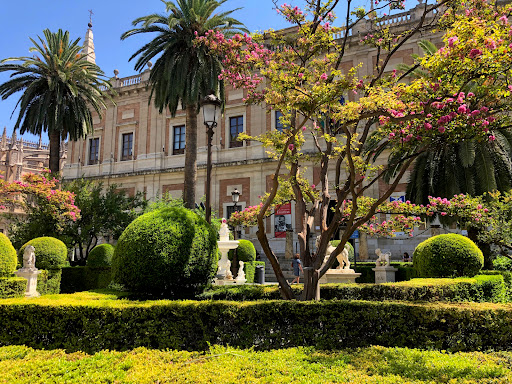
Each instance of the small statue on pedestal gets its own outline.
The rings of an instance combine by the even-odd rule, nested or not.
[[[389,266],[390,264],[390,259],[391,253],[388,252],[383,254],[380,249],[381,248],[377,248],[375,251],[375,253],[378,257],[378,259],[376,261],[376,267],[382,267]]]

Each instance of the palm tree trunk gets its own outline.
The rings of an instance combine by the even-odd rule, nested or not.
[[[192,209],[195,208],[197,172],[197,119],[196,106],[193,104],[186,106],[186,131],[185,152],[184,185],[184,192],[183,194],[185,207]]]
[[[49,141],[50,151],[49,166],[51,173],[56,176],[60,171],[60,132],[53,132],[49,134]]]

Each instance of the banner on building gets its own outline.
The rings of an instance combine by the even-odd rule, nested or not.
[[[275,237],[278,238],[286,238],[286,230],[292,230],[292,222],[291,207],[291,203],[286,203],[276,208],[274,217]]]

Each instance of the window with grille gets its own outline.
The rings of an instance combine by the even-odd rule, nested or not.
[[[243,132],[243,116],[237,116],[235,117],[231,117],[230,120],[230,148],[237,147],[242,147],[243,145],[243,141],[238,141],[237,138],[239,134]]]
[[[123,161],[128,160],[132,160],[133,158],[132,152],[133,148],[133,133],[127,133],[122,135],[122,151],[121,160]]]
[[[185,149],[185,125],[181,125],[179,126],[174,126],[173,129],[173,154],[175,155],[179,154],[183,154]]]
[[[275,126],[276,130],[282,132],[283,130],[288,128],[284,126],[283,125],[280,120],[280,119],[283,115],[284,114],[280,111],[275,111]]]
[[[97,164],[99,161],[99,138],[94,138],[89,140],[89,153],[88,164],[91,165]]]

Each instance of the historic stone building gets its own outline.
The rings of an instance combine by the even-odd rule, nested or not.
[[[39,173],[49,167],[49,151],[48,144],[42,142],[41,136],[38,142],[28,141],[22,137],[18,138],[15,129],[11,137],[7,136],[5,126],[0,141],[0,173],[7,182],[21,181],[24,174],[29,173]],[[67,155],[66,151],[67,147],[67,143],[62,143],[61,148],[60,163],[62,168],[65,164]],[[0,221],[0,232],[6,233],[8,229],[8,221],[3,218]],[[10,213],[22,214],[21,210],[12,210]]]
[[[118,70],[114,71],[115,105],[110,104],[101,117],[94,115],[94,133],[82,140],[69,143],[69,159],[62,172],[66,179],[83,177],[101,180],[106,184],[119,184],[130,193],[142,190],[150,200],[167,192],[176,197],[182,196],[184,175],[185,111],[180,111],[173,119],[168,112],[160,114],[153,104],[148,103],[149,93],[147,83],[151,67],[139,74],[127,77],[119,77]],[[279,123],[279,112],[266,109],[259,106],[246,106],[242,100],[245,94],[242,90],[227,88],[226,93],[225,110],[213,137],[212,208],[220,216],[227,217],[234,210],[231,193],[236,187],[241,192],[239,206],[244,207],[260,203],[259,198],[269,187],[276,166],[260,144],[252,142],[240,142],[235,140],[238,133],[243,132],[253,135],[280,128]],[[357,76],[362,77],[372,70],[377,59],[377,50],[360,44],[360,36],[366,34],[365,25],[361,25],[349,38],[349,48],[342,65],[343,70],[347,71],[361,63]],[[286,216],[274,222],[274,217],[267,220],[267,229],[276,252],[284,252],[285,243],[280,226],[297,228],[293,203],[291,209],[275,216]],[[413,64],[412,54],[423,54],[417,44],[418,40],[427,38],[439,43],[440,37],[425,30],[400,50],[386,67],[391,71],[399,63]],[[205,193],[205,181],[207,150],[206,128],[202,129],[200,124],[198,135],[198,167],[197,202]],[[417,243],[430,234],[425,233],[414,238],[380,239],[379,246],[385,250],[390,250],[396,259],[405,251],[411,253]],[[417,21],[422,11],[421,4],[412,10],[384,18],[382,22],[392,28],[403,28]],[[92,29],[88,28],[85,49],[91,60],[95,60]],[[320,168],[312,164],[308,171],[312,180],[317,184]],[[368,248],[371,257],[377,245],[377,239],[368,239]],[[405,184],[401,184],[392,198],[401,198],[404,194]],[[252,228],[242,235],[258,244]],[[370,191],[375,197],[385,185],[376,185]],[[313,142],[308,142],[303,150],[314,151]],[[359,240],[355,239],[357,253]],[[355,95],[349,94],[347,98],[352,99]],[[203,121],[200,113],[198,121]]]

